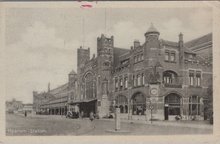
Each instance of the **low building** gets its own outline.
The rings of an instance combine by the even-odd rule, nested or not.
[[[22,101],[18,101],[14,99],[10,101],[6,101],[6,106],[5,104],[6,108],[6,112],[11,113],[16,113],[22,111],[23,107],[23,105]]]
[[[32,113],[33,111],[33,104],[27,103],[29,104],[23,104],[23,110],[22,108],[23,112]]]

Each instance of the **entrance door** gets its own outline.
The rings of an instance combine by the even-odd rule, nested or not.
[[[166,107],[164,109],[165,120],[168,120],[169,109],[170,108]]]
[[[167,117],[172,116],[174,117],[180,115],[181,105],[181,98],[178,94],[172,93],[168,95],[165,98],[164,114],[165,120],[166,120],[170,119]]]

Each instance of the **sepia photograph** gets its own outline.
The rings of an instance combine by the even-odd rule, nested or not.
[[[154,7],[94,7],[100,3],[90,2],[85,4],[81,3],[76,7],[51,8],[41,7],[6,7],[4,12],[5,44],[5,136],[12,136],[102,136],[115,135],[119,136],[128,135],[144,136],[165,135],[213,135],[214,112],[213,103],[213,9],[209,7]]]

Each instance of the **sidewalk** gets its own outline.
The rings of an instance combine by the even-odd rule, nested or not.
[[[213,125],[209,124],[209,122],[207,121],[192,121],[188,120],[176,121],[152,121],[152,124],[151,121],[137,120],[131,120],[121,119],[121,122],[128,123],[132,123],[130,124],[134,123],[141,124],[146,124],[160,126],[166,126],[183,127],[195,128],[204,129],[213,129]],[[101,119],[99,120],[114,121],[114,119],[113,119]]]

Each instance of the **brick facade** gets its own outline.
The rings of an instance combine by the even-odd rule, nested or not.
[[[174,119],[176,115],[181,115],[183,119],[189,119],[193,116],[201,120],[203,116],[203,99],[207,92],[207,88],[212,84],[212,62],[208,59],[204,58],[198,53],[184,44],[183,34],[179,33],[179,42],[174,42],[160,39],[160,34],[152,24],[149,29],[145,34],[145,41],[142,45],[138,40],[134,40],[134,45],[129,49],[114,47],[114,37],[112,36],[109,38],[102,34],[101,37],[97,37],[97,58],[94,54],[90,60],[90,48],[87,49],[80,47],[77,52],[77,75],[75,72],[69,75],[69,87],[67,91],[68,101],[67,103],[72,106],[79,105],[80,109],[88,113],[92,111],[102,117],[111,113],[114,107],[120,107],[121,112],[123,117],[127,118],[140,119],[142,118],[147,119],[151,118],[150,114],[152,110],[152,119],[169,120]]]

